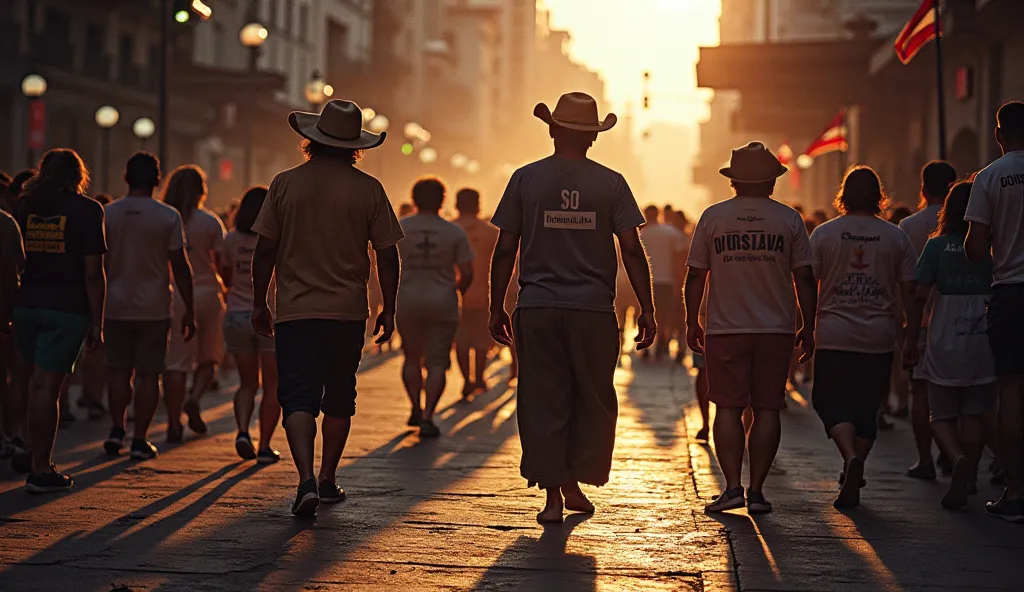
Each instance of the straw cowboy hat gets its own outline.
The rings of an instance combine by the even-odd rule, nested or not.
[[[610,129],[618,122],[615,114],[609,113],[604,120],[598,120],[598,108],[595,99],[586,93],[578,92],[574,92],[561,95],[553,112],[543,103],[538,103],[534,110],[534,115],[546,123],[572,130],[588,132],[602,132]]]
[[[745,146],[732,151],[730,166],[720,169],[722,175],[735,181],[747,183],[757,183],[771,181],[785,174],[789,170],[761,142],[751,142]]]
[[[320,114],[305,112],[292,112],[288,119],[289,126],[301,136],[311,141],[334,147],[358,150],[374,148],[381,145],[385,141],[386,133],[375,134],[362,129],[363,114],[357,103],[345,100],[331,100],[324,107]]]

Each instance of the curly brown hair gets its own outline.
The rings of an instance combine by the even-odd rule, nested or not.
[[[846,174],[843,180],[842,185],[834,200],[834,206],[840,214],[845,215],[853,213],[879,215],[887,208],[889,199],[885,193],[880,179],[875,171],[871,167],[862,165],[851,168]]]

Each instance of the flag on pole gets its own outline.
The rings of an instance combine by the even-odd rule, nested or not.
[[[832,121],[822,134],[805,150],[804,155],[814,158],[836,151],[845,152],[848,148],[848,129],[847,129],[845,112],[840,112]]]
[[[779,147],[776,154],[780,162],[789,169],[790,173],[788,177],[794,190],[799,190],[800,184],[800,170],[795,161],[795,155],[789,142],[785,141]]]
[[[895,43],[895,51],[902,64],[908,64],[921,49],[940,34],[940,25],[936,18],[936,11],[937,3],[941,0],[924,0],[910,20],[904,26]]]

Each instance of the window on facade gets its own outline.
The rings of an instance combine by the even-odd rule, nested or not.
[[[294,15],[294,5],[293,0],[283,0],[282,3],[283,11],[282,28],[288,36],[289,35],[294,33],[293,25]]]
[[[135,42],[133,36],[126,34],[120,36],[118,58],[119,69],[119,76],[122,83],[131,86],[136,86],[141,83],[140,76],[140,70],[134,62]]]
[[[298,36],[301,41],[309,41],[310,27],[310,12],[308,4],[300,4],[299,11]]]
[[[105,46],[106,32],[102,25],[94,24],[88,24],[86,27],[83,68],[84,72],[89,76],[102,79],[106,79],[109,75],[109,60]]]

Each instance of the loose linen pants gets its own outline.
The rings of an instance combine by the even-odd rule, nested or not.
[[[519,308],[513,316],[514,337],[520,364],[517,415],[522,448],[521,475],[531,484],[546,488],[556,487],[575,481],[597,486],[604,485],[608,479],[614,445],[618,406],[614,383],[614,374],[619,353],[618,327],[614,313],[552,308]]]

